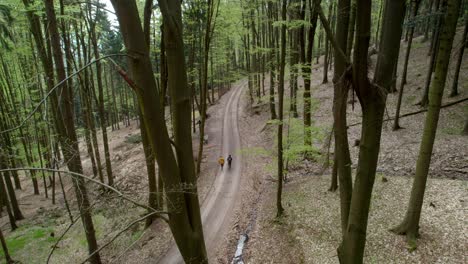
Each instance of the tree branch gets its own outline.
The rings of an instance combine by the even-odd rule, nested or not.
[[[85,260],[81,262],[82,264],[86,263],[89,259],[106,247],[108,246],[116,239],[122,234],[129,229],[134,225],[137,223],[142,221],[149,217],[153,216],[153,215],[157,214],[157,212],[153,212],[148,214],[132,222],[128,225],[122,230],[117,233],[117,234],[95,251],[88,256]],[[169,220],[167,218],[161,217],[164,221],[168,223]]]
[[[334,35],[333,36],[332,30],[328,21],[324,13],[323,14],[323,10],[317,0],[314,0],[314,4],[316,7],[316,11],[318,14],[326,33],[326,34],[335,50],[338,56],[340,56],[345,62],[347,66],[351,65],[351,63],[343,51],[339,47]]]
[[[157,211],[157,210],[149,206],[145,205],[133,200],[132,198],[128,197],[121,192],[115,188],[99,181],[85,175],[76,172],[60,170],[47,168],[30,168],[27,167],[23,168],[16,168],[4,169],[0,169],[0,172],[23,171],[41,171],[67,173],[73,176],[78,177],[85,179],[102,186],[116,193],[121,198],[125,200],[134,204],[135,205],[153,212],[155,213],[164,214],[168,214],[168,212],[161,211]]]
[[[448,107],[464,102],[464,101],[468,101],[468,97],[466,98],[465,98],[455,101],[445,104],[440,107],[441,109],[444,108]],[[419,110],[417,111],[404,114],[399,117],[400,118],[411,116],[422,113],[427,112],[428,110],[426,107],[425,109]],[[356,122],[358,123],[354,123],[347,126],[347,128],[362,124],[362,122]],[[395,119],[395,117],[390,117],[388,118],[383,120],[383,122],[385,122],[390,121]]]

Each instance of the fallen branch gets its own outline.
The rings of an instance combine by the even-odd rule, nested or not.
[[[468,97],[466,98],[465,98],[455,101],[445,104],[440,107],[441,109],[444,108],[448,107],[461,103],[465,101],[468,101]],[[426,108],[417,111],[408,113],[401,115],[400,114],[400,118],[416,115],[422,113],[426,112],[429,110]],[[356,122],[358,123],[354,123],[347,126],[347,128],[362,124],[362,122]],[[383,120],[383,122],[385,122],[390,121],[395,119],[395,117],[390,117],[388,118]]]

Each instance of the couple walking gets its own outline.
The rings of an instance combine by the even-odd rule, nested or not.
[[[218,160],[218,164],[220,165],[221,169],[222,171],[225,163],[225,160],[223,156],[220,156]],[[231,167],[232,161],[233,159],[231,155],[228,155],[227,159],[228,165],[229,170]]]

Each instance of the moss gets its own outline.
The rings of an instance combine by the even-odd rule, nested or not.
[[[55,229],[49,227],[33,226],[23,226],[18,229],[6,237],[7,245],[11,256],[14,256],[23,251],[33,252],[37,252],[41,251],[45,252],[48,250],[43,250],[49,248],[56,242],[56,238],[51,236]],[[4,257],[3,251],[0,251],[0,258]]]

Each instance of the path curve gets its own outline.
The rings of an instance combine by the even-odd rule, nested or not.
[[[216,261],[214,260],[217,246],[222,243],[231,214],[236,201],[238,198],[241,179],[241,146],[238,125],[238,115],[239,101],[244,87],[247,85],[244,81],[241,84],[234,86],[228,94],[229,98],[228,102],[224,110],[223,125],[222,150],[220,154],[226,157],[230,154],[233,155],[233,162],[230,171],[226,166],[223,171],[219,170],[213,185],[202,204],[201,211],[205,241],[209,259],[212,264]],[[177,246],[173,244],[164,256],[157,262],[161,264],[175,264],[184,263]]]

